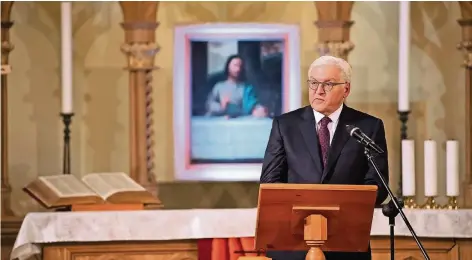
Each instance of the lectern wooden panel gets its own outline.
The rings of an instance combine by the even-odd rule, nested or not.
[[[255,249],[264,250],[311,250],[315,248],[325,251],[366,252],[368,248],[372,221],[376,197],[377,186],[371,185],[337,185],[315,184],[260,184],[256,230]],[[312,253],[317,254],[322,251]]]

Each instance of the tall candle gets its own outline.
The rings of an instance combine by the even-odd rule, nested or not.
[[[410,28],[410,3],[407,1],[401,1],[400,4],[399,31],[399,52],[398,85],[398,111],[409,111],[409,70]]]
[[[459,145],[457,141],[453,140],[449,140],[446,144],[446,161],[447,179],[446,177],[447,196],[459,196],[459,162],[458,158],[459,150]]]
[[[402,192],[403,196],[415,196],[415,157],[414,140],[402,140],[401,144],[402,160]]]
[[[61,79],[62,87],[62,113],[72,113],[72,35],[71,2],[62,2],[61,5],[61,55],[62,75]]]
[[[431,140],[426,140],[424,143],[424,182],[425,196],[429,197],[438,195],[437,184],[438,175],[437,172],[437,145],[435,141]]]

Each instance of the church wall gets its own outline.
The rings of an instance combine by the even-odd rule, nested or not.
[[[12,187],[13,210],[20,215],[41,208],[20,189],[37,176],[61,173],[62,160],[62,124],[60,120],[60,5],[54,2],[15,2],[11,16],[15,23],[11,31],[11,42],[16,46],[9,56],[13,71],[9,76],[9,174]],[[162,47],[155,59],[160,69],[154,72],[154,92],[155,172],[160,187],[159,196],[168,208],[213,207],[251,207],[257,204],[257,183],[175,183],[173,170],[172,111],[173,29],[175,25],[211,22],[249,22],[298,24],[301,32],[300,47],[301,84],[305,83],[308,66],[318,55],[316,51],[317,29],[313,23],[317,18],[314,2],[161,2],[157,16],[160,24],[156,32],[156,42]],[[73,2],[74,63],[74,116],[72,126],[72,173],[78,176],[91,172],[116,171],[129,172],[128,138],[129,128],[128,76],[124,68],[126,60],[119,48],[123,42],[122,14],[117,2]],[[412,112],[409,124],[409,136],[417,141],[417,183],[423,183],[423,140],[430,138],[439,141],[439,193],[445,194],[445,139],[459,139],[463,153],[465,136],[464,122],[465,114],[464,70],[460,67],[461,55],[455,46],[460,40],[460,28],[456,21],[460,16],[459,6],[454,2],[412,2],[411,88],[410,92]],[[355,47],[348,58],[353,68],[352,92],[346,104],[382,118],[385,124],[388,141],[392,189],[397,190],[400,152],[399,138],[400,126],[397,116],[398,30],[398,2],[356,2],[353,8],[351,37]],[[303,105],[307,104],[307,88],[302,88]],[[417,185],[417,194],[423,193],[422,185]],[[464,158],[460,158],[462,173],[464,168]]]

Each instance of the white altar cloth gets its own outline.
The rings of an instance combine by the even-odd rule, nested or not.
[[[41,245],[46,243],[63,242],[133,241],[153,241],[210,238],[251,237],[255,235],[256,209],[193,209],[189,210],[170,210],[86,212],[65,212],[29,213],[25,217],[12,251],[11,259],[26,259],[31,256],[41,253]],[[472,210],[412,210],[404,209],[405,213],[419,237],[450,238],[472,238]],[[375,209],[371,231],[371,236],[389,236],[388,218],[383,215],[380,209]],[[396,219],[395,235],[400,236],[411,236],[400,215]]]

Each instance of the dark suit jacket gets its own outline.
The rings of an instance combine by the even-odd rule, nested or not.
[[[347,124],[357,126],[386,152],[375,157],[377,165],[388,182],[388,164],[385,132],[382,120],[348,107],[344,104],[329,150],[327,166],[324,170],[321,161],[321,154],[317,135],[315,118],[312,108],[308,106],[279,116],[274,118],[271,132],[264,158],[260,183],[294,183],[361,184],[378,185],[378,191],[376,205],[380,204],[387,198],[387,192],[373,168],[368,162],[364,153],[364,147],[351,137],[345,128]],[[327,260],[349,259],[364,260],[371,259],[370,247],[368,253],[353,253],[325,252]],[[266,255],[274,260],[304,260],[306,252],[270,252]]]

